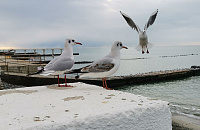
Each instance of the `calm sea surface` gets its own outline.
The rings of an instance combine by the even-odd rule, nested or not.
[[[119,70],[113,75],[117,76],[135,74],[149,72],[153,71],[168,70],[176,69],[189,68],[194,65],[200,66],[200,46],[170,46],[172,47],[164,46],[155,46],[150,50],[150,54],[142,54],[134,49],[130,47],[128,50],[124,49],[121,50],[121,64]],[[200,76],[196,76],[182,80],[177,80],[168,82],[164,82],[152,84],[136,85],[124,86],[119,90],[150,97],[164,100],[170,102],[171,106],[171,111],[177,113],[200,119]],[[74,52],[80,53],[80,55],[75,57],[75,61],[93,61],[97,59],[101,58],[110,52],[110,48],[90,48],[78,47],[74,46]],[[86,64],[76,64],[73,68],[78,68],[88,65]]]
[[[133,48],[125,49],[121,50],[121,64],[119,70],[114,74],[115,76],[126,75],[149,72],[153,71],[168,70],[176,69],[189,68],[193,65],[197,65],[200,66],[200,46],[176,46],[170,47],[162,46],[155,46],[150,50],[150,54],[142,54]],[[200,119],[200,76],[196,76],[182,80],[177,80],[168,82],[164,82],[152,84],[136,85],[124,86],[119,90],[132,93],[159,99],[164,100],[170,102],[171,110],[173,112],[185,115],[191,117],[195,118]],[[80,53],[80,56],[75,56],[76,61],[92,61],[102,57],[107,54],[110,50],[110,48],[75,48],[74,51]],[[74,68],[78,68],[86,65],[75,65]]]

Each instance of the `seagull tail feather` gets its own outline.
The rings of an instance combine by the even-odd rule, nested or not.
[[[64,74],[68,74],[79,73],[84,73],[82,72],[81,71],[82,68],[79,69],[75,69],[64,72]]]
[[[30,73],[25,76],[27,76],[39,74],[43,72],[44,70],[44,68],[42,68],[42,69],[34,73]]]

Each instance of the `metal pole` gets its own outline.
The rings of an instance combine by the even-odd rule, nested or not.
[[[29,66],[28,64],[27,73],[28,75],[29,73]]]
[[[45,49],[43,49],[44,60],[45,62]]]
[[[8,62],[7,65],[7,73],[9,69],[8,68]]]
[[[5,66],[6,64],[6,54],[5,56]]]
[[[52,58],[54,58],[54,49],[52,49]]]

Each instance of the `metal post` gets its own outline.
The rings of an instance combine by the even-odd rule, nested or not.
[[[54,49],[52,49],[52,58],[54,58]]]
[[[5,56],[5,66],[6,64],[6,54]]]
[[[45,62],[45,49],[41,49],[43,50],[44,60]]]
[[[62,54],[62,50],[64,49],[60,49],[61,52],[59,53]]]
[[[29,73],[29,66],[28,64],[27,73],[28,75]]]
[[[8,62],[7,65],[7,73],[9,69],[8,68]]]
[[[31,61],[30,57],[31,58],[29,54],[29,65],[30,63],[30,59]]]

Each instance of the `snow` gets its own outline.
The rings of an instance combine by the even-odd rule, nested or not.
[[[71,83],[70,85],[75,86],[70,88],[59,88],[55,85],[48,86],[44,86],[21,88],[9,90],[0,90],[0,129],[3,130],[26,129],[45,129],[47,130],[52,129],[66,130],[82,129],[80,130],[89,129],[117,130],[120,129],[149,130],[168,130],[172,129],[171,113],[169,107],[168,102],[163,101],[149,98],[124,92],[113,90],[107,90],[103,88],[94,85],[90,85],[83,83]]]

